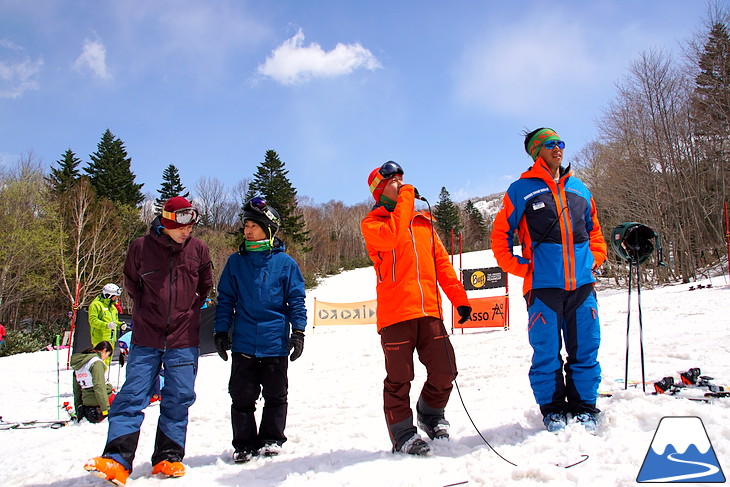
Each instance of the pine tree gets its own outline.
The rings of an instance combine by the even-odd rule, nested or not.
[[[95,153],[90,155],[91,162],[84,169],[90,177],[90,181],[98,196],[109,199],[113,202],[134,207],[138,206],[144,199],[141,189],[143,184],[135,184],[135,176],[131,169],[131,158],[128,158],[124,143],[107,129],[102,136]]]
[[[287,177],[288,171],[276,152],[272,150],[266,150],[265,160],[257,166],[257,171],[249,185],[247,196],[247,200],[255,196],[261,196],[279,213],[281,220],[280,232],[282,240],[290,244],[296,244],[302,246],[302,250],[307,251],[304,247],[309,240],[309,232],[304,229],[303,215],[298,206],[296,198],[297,192]]]
[[[167,200],[175,196],[181,196],[187,199],[189,195],[181,181],[178,169],[171,163],[163,172],[162,177],[163,181],[160,189],[156,190],[160,195],[155,201],[155,208],[157,213],[161,212]]]
[[[451,200],[450,195],[446,188],[442,186],[439,196],[439,200],[434,209],[434,215],[437,221],[437,227],[441,237],[448,249],[451,239],[451,231],[457,234],[461,231],[462,227],[460,219],[458,206]],[[453,254],[453,249],[450,250]]]
[[[486,226],[483,215],[476,207],[472,201],[468,200],[464,209],[465,217],[465,242],[464,246],[466,251],[474,251],[486,248],[485,242],[487,237]]]
[[[694,101],[699,124],[698,135],[714,135],[727,136],[730,132],[730,38],[726,25],[722,23],[716,23],[712,28],[699,59],[699,73],[695,79],[696,88]]]
[[[64,193],[79,179],[80,173],[77,168],[82,161],[74,153],[70,148],[65,151],[60,160],[56,161],[58,168],[50,167],[50,174],[45,178],[50,186],[52,192],[57,194]]]

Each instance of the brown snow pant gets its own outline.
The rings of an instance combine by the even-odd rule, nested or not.
[[[409,395],[414,374],[413,351],[417,351],[421,363],[426,367],[427,377],[420,394],[419,403],[424,403],[432,414],[435,409],[442,412],[448,402],[457,372],[454,351],[442,321],[432,317],[424,317],[400,322],[380,329],[381,341],[385,357],[385,366],[387,375],[384,381],[384,411],[391,440],[396,448],[416,433]]]

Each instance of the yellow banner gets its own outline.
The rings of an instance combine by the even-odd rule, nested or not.
[[[313,326],[326,325],[349,325],[372,324],[376,324],[376,300],[365,301],[350,303],[330,303],[314,300],[314,321]]]

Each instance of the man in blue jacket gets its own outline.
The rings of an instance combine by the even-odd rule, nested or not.
[[[288,404],[288,366],[287,357],[292,349],[291,362],[302,354],[306,321],[305,292],[303,277],[297,264],[285,251],[284,243],[275,236],[280,224],[279,214],[261,198],[256,197],[245,204],[242,217],[245,239],[238,253],[231,255],[220,277],[215,323],[215,346],[222,359],[228,360],[227,349],[231,346],[233,360],[228,392],[232,398],[231,415],[235,464],[247,462],[255,455],[273,456],[278,454],[287,438],[284,434]],[[258,432],[254,414],[259,393],[263,395],[265,403]],[[232,347],[228,330],[232,330]]]

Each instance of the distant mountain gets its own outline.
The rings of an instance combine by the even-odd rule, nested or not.
[[[498,211],[499,211],[504,193],[496,193],[482,198],[472,199],[471,200],[474,205],[481,213],[487,222],[492,222]],[[458,205],[463,208],[466,203],[466,200]]]

